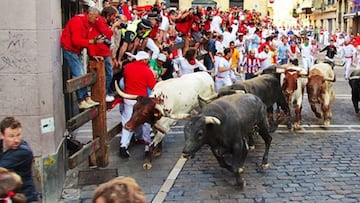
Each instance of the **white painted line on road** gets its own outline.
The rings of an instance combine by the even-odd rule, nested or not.
[[[286,134],[287,134],[291,132],[294,133],[308,133],[306,134],[313,133],[359,133],[360,131],[358,130],[352,129],[336,130],[318,129],[320,130],[312,130],[300,129],[302,130],[297,130],[293,131],[289,130],[277,130],[273,133]]]
[[[333,124],[331,125],[326,127],[327,128],[360,128],[360,125],[345,125],[337,124]],[[323,127],[325,128],[325,126],[323,125],[310,124],[308,125],[304,124],[299,127],[312,128],[316,128]],[[280,125],[277,127],[284,127],[285,129],[286,125]]]
[[[156,195],[152,201],[152,203],[160,203],[164,202],[165,198],[166,198],[167,194],[170,190],[174,183],[176,179],[183,167],[187,160],[186,158],[180,157],[172,170],[169,174],[163,185],[161,187],[159,191]]]

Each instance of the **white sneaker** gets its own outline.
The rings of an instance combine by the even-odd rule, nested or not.
[[[86,109],[91,107],[93,107],[89,104],[84,100],[82,101],[78,104],[78,108],[81,109]]]
[[[106,95],[106,102],[111,102],[115,100],[114,96],[108,95]]]
[[[93,101],[90,97],[86,97],[85,101],[92,107],[93,106],[99,105],[99,102],[97,102]]]

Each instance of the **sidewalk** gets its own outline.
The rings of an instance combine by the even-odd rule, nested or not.
[[[117,135],[110,143],[109,158],[109,165],[104,168],[89,168],[87,162],[82,163],[76,168],[67,171],[66,179],[64,183],[63,188],[61,203],[90,203],[94,191],[97,186],[103,182],[117,176],[130,176],[136,179],[146,195],[147,202],[151,202],[158,192],[165,181],[170,172],[181,155],[181,152],[184,145],[184,137],[178,132],[182,132],[182,128],[178,128],[174,127],[170,133],[165,137],[163,145],[163,152],[161,156],[153,160],[152,170],[145,170],[142,168],[144,151],[143,145],[136,145],[130,146],[131,157],[128,159],[123,159],[118,156],[119,139],[121,135]],[[91,126],[91,122],[89,122],[76,131],[76,138],[83,143],[85,143],[92,139]],[[118,106],[117,106],[107,114],[108,128],[110,128],[114,125],[119,122],[121,117],[118,111]]]

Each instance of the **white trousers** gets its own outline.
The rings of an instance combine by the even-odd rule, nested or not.
[[[218,92],[221,87],[231,85],[232,83],[232,81],[230,77],[220,78],[219,78],[215,76],[215,91]]]
[[[129,145],[132,137],[134,133],[139,136],[139,139],[141,139],[150,144],[151,143],[151,139],[150,134],[151,128],[150,124],[146,123],[145,123],[137,128],[136,128],[134,132],[131,132],[127,130],[123,127],[122,130],[122,134],[120,143],[122,147],[126,147],[127,149]],[[136,102],[136,100],[134,100],[124,99],[124,108],[122,114],[121,114],[123,126],[129,121],[132,115],[133,111],[133,107]]]
[[[302,58],[303,66],[304,70],[308,71],[313,65],[313,61],[311,57],[304,57]]]
[[[152,55],[151,57],[152,59],[156,59],[157,58],[159,53],[160,53],[160,49],[159,48],[151,38],[148,38],[147,41],[146,47],[152,51]]]
[[[352,58],[344,58],[344,62],[345,76],[344,74],[345,79],[348,79],[350,75],[350,71],[352,62]]]

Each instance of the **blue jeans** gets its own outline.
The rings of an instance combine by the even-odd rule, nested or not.
[[[82,56],[73,52],[69,51],[63,49],[63,54],[65,59],[68,64],[71,74],[73,78],[81,76],[85,74],[83,70]],[[88,96],[88,92],[87,87],[85,87],[80,89],[79,89],[76,91],[77,99],[79,102],[83,100]]]
[[[112,90],[110,86],[112,81],[113,75],[113,70],[111,64],[110,57],[108,56],[104,58],[105,62],[106,79],[106,93],[108,94],[112,93]]]

